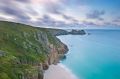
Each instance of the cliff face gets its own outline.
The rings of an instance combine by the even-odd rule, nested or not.
[[[48,69],[50,64],[57,64],[59,61],[64,55],[68,50],[67,46],[65,45],[57,38],[55,36],[50,29],[37,28],[21,24],[8,22],[2,22],[1,20],[0,25],[0,79],[43,79],[44,75],[44,70]]]

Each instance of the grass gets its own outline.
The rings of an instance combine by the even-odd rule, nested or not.
[[[49,43],[55,45],[55,46],[58,45],[58,40],[50,33],[48,29],[37,28],[26,25],[21,24],[17,23],[8,22],[2,21],[0,21],[0,79],[22,79],[21,76],[22,76],[26,73],[33,73],[37,72],[36,67],[33,66],[40,64],[38,63],[43,63],[46,59],[47,58],[47,54],[49,53],[48,49],[47,44],[43,39],[42,41],[43,37],[45,39],[44,35],[46,35]],[[38,33],[42,34],[41,35],[41,37],[38,36]],[[4,55],[1,55],[2,54]]]

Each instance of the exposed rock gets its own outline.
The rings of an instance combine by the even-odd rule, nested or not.
[[[55,36],[64,35],[70,35],[68,34],[75,35],[85,35],[87,33],[83,30],[80,30],[74,29],[67,31],[69,30],[65,30],[59,29],[60,30],[57,29],[53,29],[55,30],[51,30],[51,34],[52,32]]]
[[[71,30],[73,31],[69,32],[69,34],[78,35],[85,35],[86,34],[84,30]]]

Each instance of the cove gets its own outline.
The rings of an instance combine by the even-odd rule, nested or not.
[[[68,68],[80,79],[120,79],[120,30],[84,30],[88,33],[90,33],[90,35],[66,35],[58,36],[59,39],[68,46],[69,50],[67,54],[66,53],[67,58],[63,61],[61,63],[65,65]]]

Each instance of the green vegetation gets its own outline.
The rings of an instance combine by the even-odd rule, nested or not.
[[[48,29],[37,28],[26,25],[21,24],[17,23],[7,22],[1,21],[0,24],[0,79],[22,79],[22,75],[23,76],[27,74],[35,74],[33,73],[38,72],[37,67],[34,66],[36,66],[40,63],[44,62],[46,59],[49,52],[48,49],[49,51],[48,45],[47,47],[48,42],[51,44],[57,45],[57,42],[55,37],[50,33]]]

